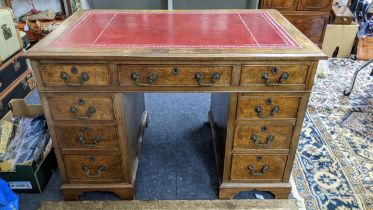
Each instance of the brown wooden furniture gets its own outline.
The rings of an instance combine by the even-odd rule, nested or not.
[[[303,33],[311,40],[315,43],[320,47],[322,46],[323,39],[327,23],[328,23],[330,14],[332,7],[333,0],[261,0],[260,5],[260,9],[277,9],[293,24]]]
[[[111,191],[126,199],[132,199],[134,194],[136,173],[143,132],[146,125],[143,92],[212,92],[211,109],[209,115],[220,181],[220,199],[229,199],[241,191],[257,189],[271,192],[278,198],[287,198],[291,189],[289,180],[304,116],[318,61],[327,57],[276,10],[200,11],[94,11],[79,11],[68,19],[64,24],[34,46],[25,56],[31,59],[33,70],[41,95],[44,110],[52,137],[62,179],[62,190],[65,200],[76,199],[82,192],[97,191]]]

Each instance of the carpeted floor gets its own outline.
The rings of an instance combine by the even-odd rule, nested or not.
[[[318,72],[306,117],[295,164],[293,171],[293,179],[299,194],[304,200],[307,209],[373,209],[373,82],[373,78],[368,76],[369,70],[362,72],[358,78],[355,90],[349,98],[342,95],[343,90],[348,86],[352,75],[354,71],[360,63],[349,60],[343,59],[323,62]],[[140,200],[168,199],[216,199],[217,185],[210,132],[206,124],[210,99],[209,94],[148,94],[146,98],[146,103],[150,116],[150,124],[146,130],[138,174],[136,198]],[[21,202],[21,209],[37,209],[41,201],[54,200],[62,200],[58,188],[60,184],[59,174],[55,173],[43,194],[20,194]],[[83,195],[82,200],[93,200],[97,199],[116,200],[115,195],[99,193],[91,193]],[[243,193],[239,198],[255,198],[254,194],[259,192]],[[271,198],[270,194],[262,194],[267,198]]]
[[[293,176],[300,196],[304,198],[307,209],[373,209],[373,77],[368,77],[373,65],[362,72],[358,77],[354,91],[349,97],[342,96],[343,91],[349,85],[351,77],[354,71],[361,63],[355,61],[343,59],[335,59],[328,62],[323,62],[319,69],[315,84],[313,88],[298,148],[298,152],[293,170]]]

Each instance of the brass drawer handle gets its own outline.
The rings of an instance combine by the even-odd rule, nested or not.
[[[289,77],[289,73],[287,72],[283,72],[280,77],[278,81],[276,82],[272,82],[270,79],[270,75],[266,72],[264,73],[262,73],[261,77],[264,81],[264,84],[267,86],[278,86],[285,82]],[[276,75],[279,72],[278,67],[273,67],[271,70],[272,74]]]
[[[263,119],[267,119],[275,117],[278,112],[280,111],[280,107],[278,106],[274,106],[271,111],[270,115],[268,115],[268,116],[263,113],[263,110],[261,106],[259,105],[258,104],[255,108],[255,112],[257,113],[258,117],[262,118]]]
[[[83,130],[78,134],[78,140],[82,146],[87,147],[94,147],[102,140],[104,139],[99,135],[94,136],[91,140],[92,143],[86,143],[86,141],[85,136],[88,135],[88,131],[92,130],[91,129],[85,126],[81,129]]]
[[[199,86],[207,87],[205,86],[211,86],[215,85],[216,81],[220,80],[221,76],[219,72],[216,72],[212,74],[211,78],[211,82],[209,83],[205,83],[202,81],[203,79],[202,73],[198,72],[196,72],[194,76],[195,80],[197,81]]]
[[[90,119],[93,114],[96,113],[96,108],[93,106],[89,106],[87,110],[86,115],[82,115],[79,110],[76,106],[71,106],[70,108],[70,112],[76,116],[76,118],[84,120],[89,119]],[[78,106],[84,105],[85,101],[83,99],[79,98],[77,101]]]
[[[153,72],[151,73],[148,78],[148,82],[146,83],[140,82],[140,77],[138,73],[134,72],[132,73],[131,74],[131,78],[135,83],[137,86],[146,87],[151,86],[156,80],[157,82],[158,76],[155,72]]]
[[[66,72],[62,71],[61,73],[60,71],[60,78],[64,81],[67,86],[83,86],[84,82],[88,81],[89,79],[89,74],[86,72],[82,72],[80,75],[78,83],[75,83],[73,82],[71,77]],[[78,69],[76,67],[72,67],[71,69],[71,73],[75,75],[78,73]]]
[[[260,139],[258,138],[257,134],[252,134],[254,135],[251,135],[250,139],[253,141],[257,148],[266,149],[268,149],[270,143],[274,141],[274,135],[272,135],[272,134],[268,136],[265,143],[261,143]]]
[[[248,169],[251,175],[254,176],[262,176],[267,172],[269,171],[269,167],[268,165],[264,165],[261,170],[262,171],[255,171],[253,165],[248,165]]]
[[[103,138],[99,135],[95,136],[91,141],[94,143],[86,143],[86,140],[83,135],[80,135],[79,137],[79,141],[82,146],[89,147],[95,147],[102,139]]]
[[[97,172],[97,174],[93,175],[90,174],[90,170],[91,170],[89,166],[87,165],[83,165],[83,168],[82,168],[85,173],[87,177],[91,178],[95,178],[99,177],[103,174],[106,169],[107,168],[103,165],[99,165]]]
[[[86,112],[86,115],[82,115],[79,110],[76,106],[71,106],[70,111],[70,112],[76,116],[76,118],[83,120],[85,120],[90,119],[93,114],[96,113],[96,108],[92,106],[89,106]]]

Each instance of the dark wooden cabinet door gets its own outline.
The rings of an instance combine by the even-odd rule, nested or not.
[[[301,12],[303,13],[297,12],[283,12],[283,15],[306,36],[320,47],[322,44],[324,34],[326,25],[328,21],[329,15],[328,13],[317,13]]]
[[[286,10],[295,10],[296,8],[296,4],[297,0],[262,0],[261,3],[261,9],[269,9]]]
[[[331,9],[333,0],[299,0],[297,10],[306,11],[311,11],[309,10],[318,11],[328,11],[328,13]]]

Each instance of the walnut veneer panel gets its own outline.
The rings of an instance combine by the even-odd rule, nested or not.
[[[295,26],[311,40],[317,44],[321,44],[323,40],[326,25],[328,21],[329,17],[329,13],[307,12],[283,12],[283,15]]]
[[[318,11],[325,11],[329,12],[330,11],[332,6],[333,0],[299,0],[298,7],[297,5],[297,10],[301,10]]]
[[[98,181],[96,182],[111,181],[118,181],[118,182],[123,180],[123,175],[121,169],[121,163],[120,156],[108,155],[65,155],[64,160],[69,181],[71,182]]]
[[[231,180],[233,181],[237,180],[244,181],[249,181],[254,182],[257,180],[266,180],[267,182],[276,181],[281,181],[283,176],[284,171],[287,158],[287,155],[233,155],[231,175]],[[252,169],[250,170],[249,166],[252,166]]]
[[[86,150],[107,149],[118,149],[117,131],[115,125],[93,125],[87,124],[89,125],[75,126],[56,126],[56,130],[61,149],[66,150],[72,149],[73,150],[82,149]]]
[[[263,78],[264,74],[268,75],[270,83],[279,83],[282,85],[304,85],[306,82],[307,73],[310,66],[308,65],[288,65],[268,66],[264,66],[266,65],[260,66],[251,65],[249,66],[243,66],[242,69],[240,85],[265,85],[265,81]],[[286,80],[281,81],[281,77],[286,74],[288,75]]]
[[[300,101],[300,97],[292,97],[290,96],[286,97],[276,96],[272,97],[260,96],[246,96],[240,95],[238,100],[237,117],[238,120],[242,120],[263,119],[256,110],[259,106],[264,119],[277,119],[292,118],[296,118],[298,111],[298,106]],[[278,108],[278,112],[273,113],[277,106]],[[268,102],[271,101],[271,103]]]
[[[73,85],[92,86],[106,86],[111,84],[111,81],[109,68],[107,65],[93,64],[67,64],[69,65],[61,64],[46,64],[40,66],[40,71],[44,86],[66,86],[67,84],[73,86]],[[81,83],[82,74],[86,73],[88,75],[89,79]],[[60,75],[64,73],[68,74],[69,79],[63,80]]]
[[[152,65],[148,66],[144,65],[119,65],[118,69],[119,75],[119,81],[122,86],[137,86],[135,82],[132,78],[132,76],[135,72],[140,77],[138,82],[145,83],[149,83],[149,78],[152,73],[156,75],[156,79],[152,84],[152,86],[166,86],[170,85],[175,86],[199,86],[199,84],[196,80],[196,73],[200,73],[202,77],[201,79],[202,83],[211,83],[214,72],[215,73],[219,74],[219,79],[214,82],[214,86],[229,86],[231,81],[232,67],[228,66],[163,66]]]
[[[89,96],[85,97],[71,96],[64,97],[50,97],[48,101],[51,112],[52,117],[56,120],[84,120],[88,119],[93,120],[114,120],[113,102],[111,97],[97,97]],[[85,101],[81,104],[80,100]],[[75,109],[75,112],[72,110]]]
[[[286,10],[295,10],[297,5],[297,0],[262,0],[262,4],[261,8],[264,9],[269,9]]]
[[[239,125],[235,127],[234,142],[234,149],[285,149],[289,150],[290,142],[291,142],[292,132],[295,126],[289,125],[273,125],[266,123],[257,123],[261,125]]]

